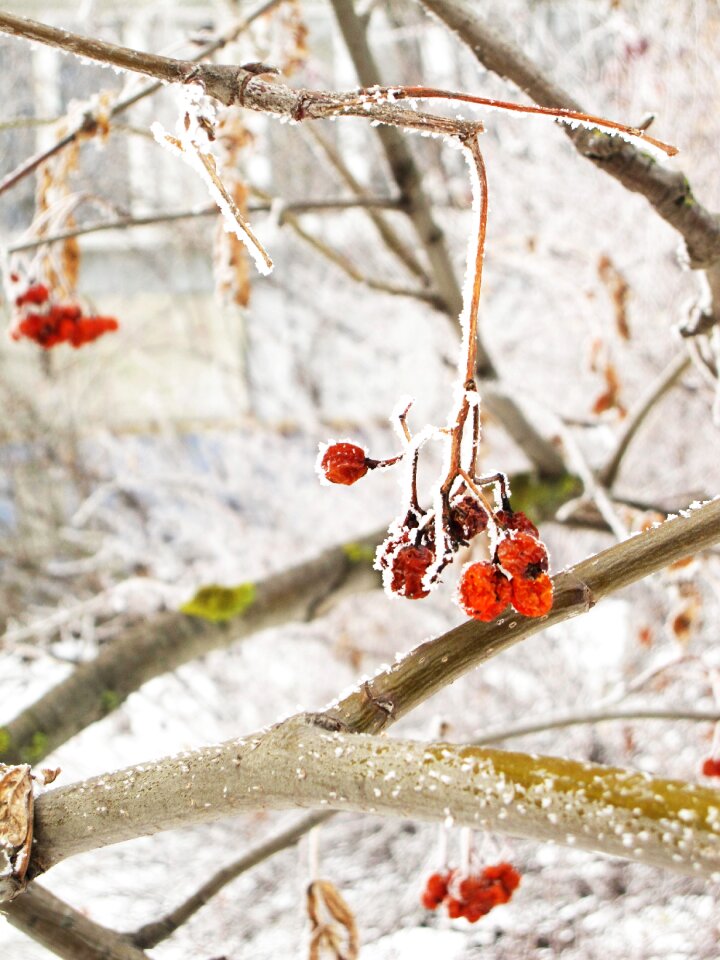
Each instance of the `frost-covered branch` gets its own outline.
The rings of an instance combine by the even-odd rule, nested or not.
[[[323,713],[291,719],[249,740],[234,741],[45,793],[36,803],[34,858],[29,869],[33,877],[70,855],[160,829],[167,829],[248,809],[314,806],[435,818],[437,799],[445,796],[444,790],[431,789],[414,803],[409,792],[392,796],[391,777],[373,784],[368,761],[388,750],[389,741],[366,738],[351,742],[365,744],[343,761],[343,742],[322,737],[366,731],[380,731],[456,678],[493,655],[546,626],[587,610],[602,598],[685,556],[720,541],[720,500],[715,500],[598,554],[555,577],[555,607],[541,621],[505,616],[490,624],[472,621],[421,645]],[[699,872],[717,871],[720,848],[711,844],[711,818],[719,813],[720,797],[716,791],[659,782],[649,789],[643,776],[597,768],[588,782],[587,765],[562,768],[566,761],[517,760],[519,781],[525,792],[513,795],[521,803],[538,771],[556,763],[569,777],[577,775],[586,800],[600,801],[601,793],[609,810],[619,806],[619,833],[599,837],[599,820],[577,844],[629,856],[622,833],[634,838],[640,827],[622,805],[630,797],[629,808],[645,808],[648,788],[654,797],[642,819],[666,825],[666,854],[651,840],[639,859],[677,869],[696,870],[675,843],[683,840],[700,860]],[[459,754],[455,747],[453,765],[463,757],[478,758],[478,769],[464,781],[453,814],[459,822],[479,824],[489,816],[488,826],[542,839],[567,840],[572,818],[558,821],[562,828],[551,830],[542,814],[530,816],[504,804],[485,813],[466,806],[469,796],[484,796],[485,780],[493,780],[478,753]],[[674,832],[684,810],[695,811],[692,823],[701,832],[690,837]],[[420,745],[408,745],[407,777],[419,775],[413,750],[426,750]],[[330,742],[334,762],[317,764]],[[509,773],[498,759],[496,787]]]
[[[143,216],[129,216],[93,223],[54,233],[16,242],[7,246],[8,253],[17,253],[35,249],[39,247],[94,233],[181,221],[218,216],[218,207],[214,205],[186,210],[160,212]],[[287,202],[279,201],[278,218],[281,225],[288,214],[332,212],[358,208],[371,210],[380,209],[397,209],[401,205],[398,199],[370,196],[353,198],[334,198]],[[247,208],[249,213],[272,211],[277,201],[250,201]]]
[[[8,174],[0,183],[0,195],[12,187],[36,170],[39,166],[74,142],[80,137],[92,134],[97,128],[97,120],[91,112],[87,112],[70,131],[55,143],[29,158]],[[267,13],[283,0],[264,0],[241,20],[234,23],[216,39],[203,46],[191,62],[198,62],[232,42],[255,20]],[[114,118],[145,98],[161,89],[163,84],[158,81],[147,85],[142,89],[116,102],[109,110],[109,119]],[[12,21],[26,18],[16,18],[9,15]]]
[[[720,291],[720,217],[703,207],[695,198],[687,178],[681,171],[657,164],[645,151],[616,138],[610,138],[582,129],[573,130],[566,127],[566,132],[580,153],[619,181],[628,189],[643,195],[659,215],[678,231],[684,239],[692,268],[707,270],[711,289]],[[509,79],[528,94],[538,104],[549,107],[561,106],[579,110],[583,109],[574,99],[549,78],[518,48],[463,0],[419,0],[425,7],[437,16],[467,44],[481,63],[500,76]],[[713,306],[716,321],[720,316],[720,306],[716,300]]]
[[[101,650],[95,659],[79,665],[68,677],[52,688],[0,729],[0,761],[7,763],[37,762],[77,733],[114,710],[132,693],[151,678],[170,671],[212,650],[228,646],[258,631],[292,620],[309,620],[327,610],[328,604],[348,593],[378,587],[381,579],[368,562],[384,532],[379,530],[364,538],[329,549],[309,560],[255,583],[244,584],[244,604],[233,618],[223,622],[213,622],[176,611],[162,613],[152,620],[134,626]]]
[[[555,841],[693,875],[710,876],[720,872],[720,792],[706,788],[582,762],[443,743],[428,744],[326,730],[304,717],[295,717],[249,739],[237,740],[95,778],[43,794],[36,803],[34,859],[30,869],[36,874],[78,853],[156,831],[223,818],[246,810],[315,807],[442,821],[450,817],[454,823],[542,841]]]

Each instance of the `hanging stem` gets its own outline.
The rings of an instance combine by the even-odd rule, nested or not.
[[[488,189],[486,168],[476,134],[463,141],[463,145],[472,158],[478,179],[479,192],[478,231],[474,263],[467,268],[473,270],[473,280],[464,331],[466,339],[466,357],[460,406],[451,431],[452,437],[449,469],[441,490],[446,507],[452,485],[461,470],[462,441],[466,422],[471,406],[467,395],[477,391],[475,380],[475,371],[477,356],[477,341],[478,319],[488,212]],[[473,416],[473,469],[478,444],[479,416]],[[477,404],[472,405],[477,411]]]

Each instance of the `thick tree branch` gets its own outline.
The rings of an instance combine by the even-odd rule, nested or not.
[[[388,741],[367,738],[344,760],[342,740],[349,732],[380,731],[463,673],[521,639],[587,609],[597,601],[686,555],[701,550],[720,539],[720,500],[716,500],[598,554],[555,577],[555,606],[546,618],[501,617],[490,625],[471,621],[413,649],[409,654],[321,714],[292,718],[272,730],[245,741],[234,741],[45,793],[36,803],[34,856],[29,870],[34,877],[67,856],[145,833],[223,816],[244,809],[318,805],[433,818],[437,796],[419,798],[417,806],[408,799],[410,792],[392,797],[392,787],[370,784],[372,767],[359,765],[359,759],[375,763],[374,750],[385,751]],[[678,836],[694,850],[689,860],[675,844],[675,826],[668,826],[666,854],[653,843],[639,855],[646,862],[702,873],[718,869],[719,848],[711,842],[712,823],[719,801],[717,792],[657,782],[650,790],[657,796],[646,815],[658,825],[677,822],[681,810],[693,810],[695,837]],[[482,825],[486,808],[477,801],[487,790],[472,779],[484,775],[484,759],[477,755],[454,753],[454,765],[464,756],[474,771],[462,788],[453,814],[459,821]],[[571,827],[566,819],[559,831],[550,830],[543,819],[524,820],[526,813],[504,806],[488,813],[487,826],[538,838],[562,839]],[[645,807],[645,777],[623,773],[597,771],[598,783],[605,782],[614,806],[632,794],[630,808]],[[577,845],[629,855],[616,833],[606,842],[594,827]],[[533,779],[541,768],[566,761],[532,761],[527,758],[516,762]],[[324,747],[316,737],[337,734],[340,740],[328,740],[334,761],[323,768]],[[640,826],[622,812],[617,824],[633,838]],[[578,778],[588,800],[586,766],[576,763]],[[501,759],[491,757],[496,773],[509,774]],[[418,775],[412,761],[406,767],[407,776]],[[409,752],[423,750],[422,745],[406,745]],[[465,804],[475,795],[475,808]],[[699,858],[699,869],[689,861]]]
[[[325,730],[305,717],[296,717],[250,739],[234,741],[92,779],[44,794],[36,803],[34,868],[35,873],[78,853],[152,832],[216,819],[251,809],[285,809],[289,807],[321,807],[440,821],[450,816],[455,823],[542,841],[556,841],[694,875],[708,876],[720,871],[720,792],[706,788],[582,762],[443,743],[427,744]]]

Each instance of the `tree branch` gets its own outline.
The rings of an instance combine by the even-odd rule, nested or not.
[[[96,923],[68,905],[37,883],[33,883],[23,894],[12,901],[0,904],[0,911],[11,924],[58,956],[70,960],[149,960],[145,952],[122,935]]]
[[[458,824],[543,841],[551,840],[693,875],[708,876],[720,870],[720,793],[715,790],[583,762],[444,743],[428,744],[326,730],[300,715],[250,739],[237,740],[95,778],[44,794],[36,803],[34,873],[78,853],[152,832],[226,817],[244,810],[318,807],[441,821],[450,816]]]
[[[136,946],[150,949],[170,936],[192,916],[205,905],[226,885],[241,875],[277,853],[294,845],[310,830],[326,821],[334,815],[334,811],[316,811],[302,818],[293,825],[254,847],[242,856],[218,871],[193,894],[159,920],[148,923],[128,936]]]
[[[172,212],[160,212],[143,216],[132,216],[120,217],[114,220],[85,225],[12,244],[7,247],[8,253],[17,253],[35,249],[40,246],[99,232],[173,222],[181,220],[218,216],[217,204],[210,206]],[[398,209],[401,201],[391,198],[367,196],[347,199],[343,198],[285,202],[281,200],[280,213],[280,224],[287,213],[322,212],[357,208],[370,209]],[[273,200],[248,203],[248,213],[267,212],[273,210]]]
[[[602,598],[720,539],[720,500],[715,500],[592,557],[554,578],[555,606],[546,618],[501,617],[490,625],[472,621],[420,646],[321,714],[293,718],[248,740],[237,740],[44,793],[36,802],[34,855],[29,874],[35,876],[70,855],[145,833],[220,817],[245,809],[314,806],[443,818],[447,815],[444,791],[410,791],[393,796],[384,779],[376,776],[377,796],[369,772],[389,748],[387,739],[353,738],[353,752],[343,753],[343,738],[351,732],[380,731],[463,673],[525,637],[583,611]],[[611,804],[621,831],[608,839],[597,822],[576,843],[682,871],[705,873],[719,868],[720,846],[711,821],[720,803],[718,792],[560,760],[502,759],[505,755],[466,753],[478,748],[449,748],[453,777],[466,762],[473,773],[458,780],[457,806],[450,809],[457,821],[544,839],[563,839],[571,828],[580,796],[567,796],[574,811],[559,819],[556,831],[541,812],[530,815],[501,801],[501,783],[516,779],[516,799],[527,797],[535,778],[577,776],[586,802]],[[418,776],[416,751],[427,751],[421,744],[403,744],[387,770],[388,775],[407,749],[409,758],[403,775]],[[651,840],[640,855],[624,847],[620,834],[626,833],[635,844],[637,832],[647,829]],[[683,810],[690,810],[695,830],[691,837],[674,833]],[[665,853],[656,842],[656,830],[669,823]],[[442,760],[444,747],[431,748],[431,765]],[[636,805],[644,814],[634,821]]]
[[[96,658],[80,665],[65,679],[0,729],[0,761],[7,763],[37,762],[81,730],[110,713],[144,683],[210,651],[228,646],[258,631],[292,620],[309,620],[327,610],[328,604],[348,593],[380,586],[380,576],[370,568],[375,545],[383,538],[385,530],[378,530],[361,539],[326,550],[314,558],[253,584],[247,584],[249,601],[241,613],[228,622],[216,623],[176,611],[162,613],[150,623],[141,623],[100,651]]]
[[[599,481],[604,487],[611,488],[615,482],[627,450],[635,436],[649,414],[659,401],[680,379],[692,364],[690,357],[684,349],[667,365],[650,385],[628,417],[613,453],[599,473]]]

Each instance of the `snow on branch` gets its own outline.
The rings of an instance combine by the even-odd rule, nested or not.
[[[297,716],[251,738],[232,741],[95,778],[43,794],[36,803],[36,851],[31,869],[34,875],[72,855],[163,829],[215,820],[249,810],[314,807],[455,823],[543,841],[552,841],[622,857],[692,875],[720,878],[720,792],[708,788],[578,761],[443,743],[430,744],[325,730],[309,717]]]

